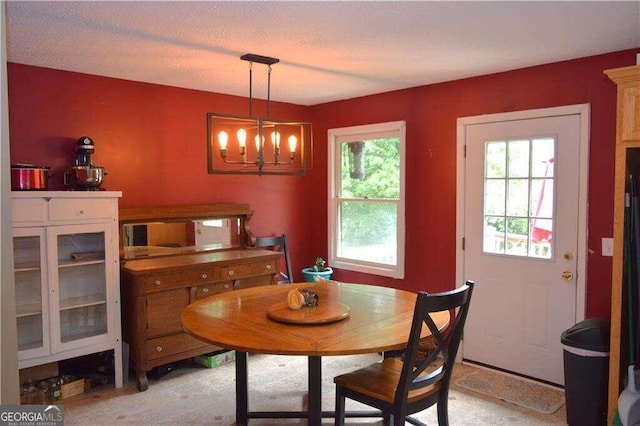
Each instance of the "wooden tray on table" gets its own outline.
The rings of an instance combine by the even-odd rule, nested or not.
[[[350,314],[350,308],[345,304],[338,302],[325,300],[319,302],[317,306],[313,307],[303,307],[298,310],[293,310],[289,308],[287,302],[281,302],[271,305],[267,310],[267,317],[275,321],[296,324],[324,324],[339,321],[348,318]]]

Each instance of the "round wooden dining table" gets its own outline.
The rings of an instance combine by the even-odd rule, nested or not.
[[[215,295],[192,303],[183,310],[181,320],[184,330],[193,336],[212,344],[236,351],[236,424],[246,425],[250,418],[307,418],[310,425],[320,425],[323,417],[332,417],[333,412],[322,412],[321,395],[321,357],[330,356],[385,352],[404,348],[407,343],[417,295],[411,292],[371,285],[331,282],[318,283],[302,283],[254,287]],[[248,389],[247,353],[252,353],[308,356],[308,411],[268,412],[249,412]],[[298,311],[287,312],[283,307],[287,305],[287,295],[293,288],[311,290],[318,295],[318,307],[303,307]],[[449,321],[449,311],[431,314],[436,325],[441,329],[447,326]]]

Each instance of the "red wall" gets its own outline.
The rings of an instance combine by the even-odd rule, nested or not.
[[[317,139],[326,138],[327,129],[386,121],[407,120],[407,165],[406,224],[407,228],[405,278],[403,282],[381,277],[371,277],[356,273],[340,272],[339,278],[348,281],[363,281],[415,290],[441,290],[452,288],[455,278],[456,164],[456,118],[485,114],[586,103],[591,104],[591,125],[588,227],[587,316],[609,315],[610,310],[611,258],[601,256],[601,237],[612,237],[616,90],[602,70],[635,64],[635,55],[638,49],[627,51],[422,87],[314,106],[312,119]],[[326,240],[326,208],[312,211],[312,221],[323,224],[312,236],[320,241]],[[326,170],[310,177],[309,186],[326,190]],[[326,162],[326,150],[317,154]]]
[[[257,236],[287,232],[291,243],[294,271],[310,265],[317,256],[327,254],[327,130],[331,128],[396,120],[407,121],[407,231],[406,279],[398,280],[336,270],[336,279],[372,283],[415,290],[424,289],[432,291],[453,288],[455,276],[456,119],[465,116],[583,103],[591,103],[591,138],[589,200],[589,247],[587,297],[587,317],[609,313],[611,259],[600,256],[600,238],[612,236],[613,176],[615,132],[615,86],[603,75],[602,70],[635,64],[635,50],[610,54],[308,107],[272,102],[272,118],[312,121],[314,128],[314,166],[306,177],[278,176],[231,176],[207,174],[205,112],[246,115],[249,106],[245,98],[94,76],[8,63],[11,162],[33,163],[52,167],[51,189],[63,189],[62,173],[74,163],[73,147],[78,137],[88,134],[96,143],[95,162],[106,168],[105,188],[123,191],[122,206],[247,202],[255,212],[251,228]],[[263,103],[258,102],[253,110],[262,111]]]
[[[214,112],[244,115],[248,114],[248,102],[245,98],[102,77],[9,63],[8,67],[10,142],[11,163],[31,163],[51,167],[50,190],[64,189],[62,173],[74,164],[75,156],[73,149],[78,138],[83,135],[93,137],[96,146],[93,160],[107,171],[103,186],[109,190],[123,191],[120,206],[168,205],[237,202],[249,203],[254,212],[252,227],[256,235],[273,235],[284,232],[288,233],[293,247],[304,247],[305,235],[301,230],[306,226],[297,201],[303,197],[303,178],[292,176],[259,176],[209,175],[207,171],[206,112]],[[271,117],[309,121],[309,108],[301,106],[271,102]],[[303,267],[301,249],[295,249],[292,255],[299,270]],[[264,103],[254,100],[254,112],[263,114],[266,109]]]

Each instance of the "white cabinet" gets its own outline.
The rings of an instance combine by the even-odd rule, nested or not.
[[[12,192],[12,198],[18,351],[19,367],[23,368],[102,351],[114,350],[115,387],[122,387],[122,349],[120,311],[118,221],[118,198],[121,192],[103,191],[80,192],[64,191],[46,191],[42,192]]]

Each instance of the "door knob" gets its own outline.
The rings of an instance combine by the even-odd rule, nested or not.
[[[562,279],[566,281],[571,281],[573,278],[573,273],[569,271],[564,271],[561,275]]]

